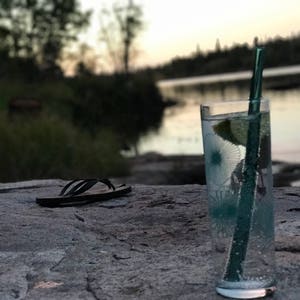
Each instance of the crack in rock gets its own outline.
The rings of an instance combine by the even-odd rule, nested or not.
[[[86,278],[86,291],[90,293],[93,297],[96,300],[112,299],[111,298],[109,295],[104,294],[103,290],[100,288],[98,289],[101,289],[101,297],[102,298],[98,297],[96,292],[91,285],[91,284],[94,280],[91,279],[89,275]]]
[[[281,246],[277,247],[276,245],[275,250],[277,252],[285,252],[296,253],[300,253],[300,251],[299,247],[295,246]]]

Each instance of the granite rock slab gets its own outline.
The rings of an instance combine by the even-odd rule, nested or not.
[[[207,209],[206,186],[197,185],[159,186],[134,185],[132,193],[117,199],[76,207],[52,208],[40,207],[35,202],[35,197],[57,194],[65,182],[61,180],[48,180],[6,185],[0,184],[0,300],[22,299],[31,300],[65,300],[135,299],[223,299],[215,294],[210,253],[210,242]],[[279,300],[299,300],[300,290],[300,187],[274,188],[276,235],[276,253],[278,290],[272,298]]]

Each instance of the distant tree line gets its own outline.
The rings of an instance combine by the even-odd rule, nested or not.
[[[266,56],[265,67],[271,67],[296,64],[300,63],[300,34],[286,38],[277,37],[262,41],[255,37],[252,44],[236,44],[231,47],[222,47],[220,42],[217,38],[215,51],[202,52],[197,46],[197,51],[188,57],[176,57],[166,64],[155,67],[151,67],[146,70],[133,70],[132,66],[136,54],[135,41],[144,28],[143,8],[132,0],[122,2],[114,0],[110,7],[102,9],[99,19],[99,40],[105,45],[107,56],[102,56],[116,73],[128,74],[133,72],[140,73],[152,74],[157,78],[169,78],[191,76],[243,70],[250,69],[253,61],[253,47],[258,44],[266,47]],[[61,66],[64,50],[78,39],[78,34],[89,26],[91,11],[81,11],[78,0],[0,0],[0,77],[15,76],[29,80],[40,79],[47,74],[64,76]],[[77,63],[78,61],[77,75],[93,75],[95,63],[85,63],[78,52]]]
[[[253,50],[256,45],[264,46],[266,49],[265,67],[276,67],[289,65],[300,64],[300,35],[292,36],[287,38],[277,37],[261,42],[255,37],[252,46],[246,43],[240,44],[236,44],[229,48],[226,47],[222,48],[217,40],[216,48],[215,50],[204,53],[199,50],[189,57],[178,57],[171,60],[171,62],[165,64],[152,69],[150,70],[155,73],[156,78],[162,79],[165,78],[170,78],[194,76],[230,72],[248,70],[252,68],[254,51]]]

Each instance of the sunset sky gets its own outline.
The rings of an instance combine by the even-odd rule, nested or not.
[[[278,35],[285,37],[294,34],[300,33],[300,0],[253,0],[249,1],[237,0],[210,0],[206,1],[198,0],[135,0],[134,2],[142,5],[144,14],[145,28],[137,42],[139,53],[137,65],[155,65],[168,61],[176,56],[187,56],[196,50],[198,44],[202,51],[210,50],[215,48],[216,40],[219,39],[222,47],[226,45],[230,47],[234,43],[252,42],[255,35],[262,39]],[[93,9],[93,14],[91,27],[82,40],[96,47],[99,28],[99,11],[104,4],[111,8],[112,0],[81,0],[81,8],[86,9]]]

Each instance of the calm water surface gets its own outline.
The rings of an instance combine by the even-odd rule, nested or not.
[[[165,154],[202,154],[203,150],[200,120],[200,104],[215,101],[246,99],[248,98],[248,90],[246,87],[242,88],[237,88],[232,84],[225,87],[210,89],[201,89],[195,85],[181,88],[173,86],[161,87],[161,90],[164,96],[174,98],[181,102],[180,104],[166,109],[164,115],[162,125],[158,132],[152,132],[142,138],[139,145],[140,153],[145,153],[150,151],[154,151]],[[300,88],[281,91],[267,90],[263,90],[263,96],[270,100],[272,143],[272,156],[273,160],[279,160],[291,162],[300,162]]]

